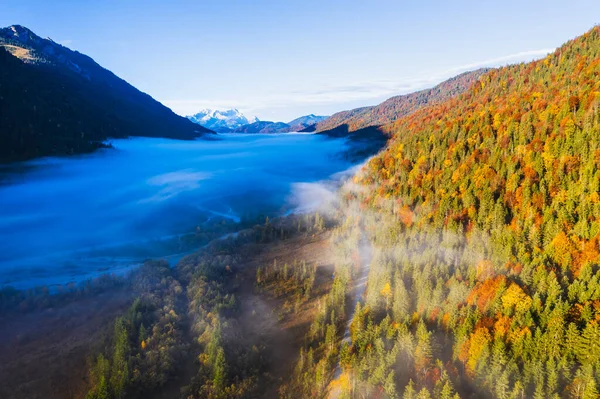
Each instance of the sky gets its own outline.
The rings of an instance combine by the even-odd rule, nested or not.
[[[540,58],[566,41],[583,33],[600,21],[600,0],[505,0],[501,1],[307,0],[199,0],[193,1],[119,0],[91,1],[71,0],[0,0],[0,26],[24,25],[40,36],[47,37],[92,57],[100,64],[182,115],[191,115],[205,108],[237,108],[245,114],[265,120],[287,121],[309,113],[324,115],[360,106],[377,104],[389,97],[429,87],[461,72],[485,66],[497,66]]]

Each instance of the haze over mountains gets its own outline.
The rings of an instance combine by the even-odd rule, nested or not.
[[[69,49],[49,39],[42,39],[24,26],[15,25],[0,30],[0,144],[0,161],[15,161],[50,155],[64,155],[87,152],[106,146],[103,142],[111,137],[116,138],[131,136],[163,137],[182,139],[193,139],[210,130],[192,123],[99,65],[90,57]]]
[[[360,139],[375,140],[376,144],[375,149],[379,149],[382,136],[377,128],[393,122],[422,108],[441,103],[468,90],[484,73],[489,72],[492,68],[482,68],[474,71],[465,72],[440,83],[434,87],[403,95],[391,97],[379,105],[362,107],[338,112],[330,116],[317,116],[313,114],[303,116],[286,123],[282,122],[261,121],[256,118],[252,122],[236,109],[222,111],[204,110],[187,118],[192,121],[217,132],[256,133],[315,132],[337,137],[348,136],[354,139]]]

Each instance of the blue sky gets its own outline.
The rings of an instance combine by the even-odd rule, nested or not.
[[[238,108],[249,116],[255,115],[264,120],[289,120],[306,113],[327,114],[358,106],[375,104],[391,96],[430,86],[457,73],[482,66],[500,65],[537,58],[600,22],[600,1],[509,0],[499,1],[303,0],[134,1],[0,0],[0,25],[22,24],[37,33],[89,55],[102,65],[184,116],[205,108]]]

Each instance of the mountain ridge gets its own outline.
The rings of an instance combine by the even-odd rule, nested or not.
[[[223,133],[230,132],[245,125],[260,121],[255,117],[249,119],[236,108],[220,111],[207,108],[193,115],[187,116],[187,118],[192,122],[219,133]]]
[[[348,133],[367,128],[385,125],[424,107],[442,102],[465,91],[482,75],[490,70],[490,68],[482,68],[476,70],[465,72],[444,81],[430,88],[391,97],[378,105],[361,107],[336,113],[325,120],[318,123],[314,126],[314,130],[318,133],[339,132],[345,124]]]
[[[160,137],[191,140],[211,131],[190,122],[98,64],[90,57],[61,45],[49,39],[43,39],[19,24],[0,29],[0,88],[2,92],[0,105],[4,112],[0,116],[0,162],[18,161],[44,156],[67,155],[92,151],[106,146],[105,141],[109,138],[119,138],[133,136]]]
[[[232,133],[285,133],[289,132],[290,126],[283,122],[262,121],[258,121],[240,127],[232,131]]]
[[[197,113],[187,117],[190,121],[220,133],[279,133],[298,132],[308,128],[313,125],[326,119],[328,116],[318,116],[314,114],[310,114],[299,117],[289,122],[284,122],[262,121],[255,117],[247,119],[239,110],[234,109],[222,110],[204,109]]]
[[[291,127],[289,131],[302,131],[323,121],[327,119],[330,116],[318,116],[314,114],[310,114],[295,119],[286,123]]]

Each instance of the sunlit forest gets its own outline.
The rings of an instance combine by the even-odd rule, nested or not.
[[[352,344],[341,348],[344,375],[342,389],[345,395],[364,395],[380,390],[391,397],[417,398],[447,398],[474,393],[481,397],[508,398],[598,398],[600,293],[599,287],[600,179],[600,28],[596,27],[539,61],[496,69],[481,77],[468,93],[435,107],[425,109],[386,127],[393,138],[388,148],[372,159],[355,182],[360,187],[348,192],[347,199],[359,202],[366,230],[376,249],[370,270],[367,299],[357,310],[352,326]]]

